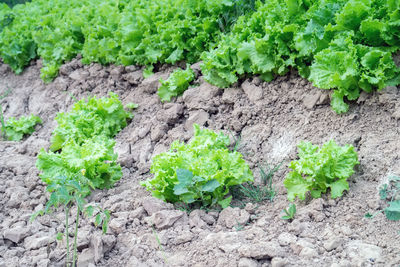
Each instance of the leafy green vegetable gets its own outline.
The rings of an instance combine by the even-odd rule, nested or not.
[[[15,72],[20,73],[30,60],[39,57],[43,58],[43,67],[41,71],[41,76],[44,81],[49,82],[57,75],[59,67],[62,63],[71,59],[80,53],[84,63],[98,62],[103,64],[114,63],[126,65],[138,64],[150,66],[158,62],[165,63],[175,63],[182,60],[192,63],[199,60],[201,53],[207,50],[214,44],[221,34],[221,29],[228,31],[238,16],[254,9],[254,0],[201,0],[197,1],[189,0],[161,0],[157,1],[143,0],[134,1],[126,0],[117,1],[111,0],[72,0],[68,1],[56,0],[36,0],[24,5],[17,5],[11,9],[5,4],[0,5],[0,55],[4,62],[10,65]],[[6,16],[11,19],[1,20]]]
[[[63,177],[74,177],[82,171],[84,172],[86,177],[90,180],[93,187],[102,189],[111,187],[112,185],[122,177],[121,167],[116,162],[117,156],[113,151],[115,142],[112,140],[101,136],[86,140],[80,145],[71,140],[63,145],[61,153],[46,152],[42,149],[39,154],[36,165],[38,169],[42,171],[40,175],[41,179],[47,184],[51,184],[54,178],[62,176]],[[88,193],[90,192],[89,184],[86,187]]]
[[[291,68],[296,68],[302,76],[309,79],[314,85],[323,89],[334,89],[331,106],[338,113],[347,112],[348,106],[343,99],[353,100],[357,99],[362,89],[368,93],[375,89],[379,90],[388,85],[395,85],[400,84],[400,69],[393,63],[392,54],[400,49],[400,17],[398,11],[400,7],[400,2],[391,0],[326,0],[304,1],[270,0],[263,4],[259,2],[254,13],[240,17],[230,32],[221,37],[219,43],[211,50],[202,54],[203,61],[202,70],[204,77],[207,81],[220,87],[228,87],[246,73],[259,74],[262,79],[269,81],[277,75],[283,75]]]
[[[320,148],[308,142],[301,142],[298,146],[298,152],[299,160],[292,161],[289,166],[292,170],[286,177],[284,184],[288,191],[288,197],[289,201],[293,201],[297,196],[304,201],[307,192],[310,191],[312,197],[317,198],[321,197],[321,193],[325,193],[329,187],[331,191],[331,197],[336,198],[341,196],[344,190],[349,190],[349,186],[347,180],[354,172],[354,166],[358,164],[357,154],[354,150],[354,146],[346,145],[342,147],[338,146],[332,139]]]
[[[283,209],[282,211],[283,211],[285,215],[284,215],[280,218],[286,220],[290,220],[294,219],[294,217],[296,213],[296,205],[293,203],[291,203],[287,209]]]
[[[109,188],[123,176],[120,165],[116,163],[117,156],[114,152],[115,141],[110,139],[116,134],[127,124],[126,120],[133,116],[125,111],[116,94],[110,93],[109,98],[100,98],[92,97],[86,101],[82,100],[77,102],[69,113],[59,113],[56,118],[60,125],[53,131],[52,146],[54,150],[62,150],[58,153],[47,152],[43,149],[39,152],[36,166],[41,171],[40,177],[47,185],[46,190],[51,193],[45,208],[32,215],[31,220],[63,205],[65,212],[65,230],[67,253],[67,259],[66,266],[70,266],[69,225],[69,210],[74,205],[78,206],[75,220],[75,227],[72,266],[75,266],[77,258],[77,240],[79,220],[81,213],[91,216],[95,215],[95,226],[102,225],[104,234],[107,230],[110,215],[109,211],[89,205],[85,207],[86,203],[85,198],[95,188]],[[59,233],[56,238],[63,238]],[[93,213],[97,209],[97,215]]]
[[[389,205],[384,211],[387,218],[388,219],[393,221],[397,221],[400,220],[400,200],[395,200],[388,203]]]
[[[122,177],[121,167],[116,163],[117,157],[113,150],[115,143],[111,138],[115,136],[119,131],[127,125],[127,119],[131,118],[132,114],[126,112],[116,94],[110,93],[109,97],[99,98],[93,97],[86,100],[81,100],[75,103],[71,111],[67,113],[60,113],[55,117],[59,125],[53,132],[51,150],[61,150],[59,153],[40,151],[36,165],[41,172],[40,177],[48,185],[52,184],[59,177],[66,177],[71,180],[78,175],[83,174],[91,183],[81,186],[89,195],[91,187],[103,189],[111,187],[114,183]]]
[[[188,64],[186,70],[178,69],[174,70],[167,80],[160,79],[161,85],[158,90],[158,94],[160,97],[161,101],[170,101],[172,97],[177,96],[181,94],[189,87],[189,83],[193,80],[195,76],[193,71]]]
[[[5,133],[8,140],[13,141],[17,141],[22,140],[23,136],[32,134],[35,130],[35,126],[38,124],[42,123],[42,120],[37,116],[31,115],[27,117],[23,116],[22,116],[18,119],[12,117],[7,120],[5,124]]]
[[[388,220],[396,221],[400,220],[400,200],[398,199],[400,190],[400,177],[395,175],[388,176],[388,182],[384,184],[380,187],[379,194],[381,199],[387,202],[388,206],[383,210]],[[372,218],[376,215],[383,211],[381,210],[374,214],[367,213],[365,216],[367,218]],[[387,201],[389,197],[390,201]]]
[[[218,204],[224,208],[230,204],[231,197],[227,197],[230,187],[236,185],[253,180],[252,173],[248,166],[242,158],[241,154],[237,152],[232,152],[227,149],[229,145],[229,138],[222,133],[218,134],[210,130],[206,129],[201,130],[199,126],[194,124],[194,136],[187,145],[178,141],[173,142],[169,151],[158,155],[154,157],[151,168],[154,178],[141,183],[147,190],[152,191],[153,196],[168,202],[200,203],[203,206],[210,206]]]
[[[71,111],[67,113],[58,113],[55,119],[58,123],[58,127],[54,131],[51,139],[52,143],[50,147],[52,151],[56,151],[62,148],[67,141],[72,140],[79,145],[87,140],[100,135],[110,138],[114,137],[117,133],[127,125],[127,119],[132,118],[132,114],[125,111],[123,106],[115,93],[110,93],[108,97],[101,98],[99,99],[95,97],[89,98],[87,101],[83,100],[78,101],[73,107]]]

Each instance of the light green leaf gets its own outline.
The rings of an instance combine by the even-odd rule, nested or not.
[[[396,201],[389,202],[389,207],[385,208],[385,210],[384,211],[387,218],[388,219],[393,221],[397,221],[400,220],[400,200],[394,200]]]
[[[215,179],[211,180],[208,180],[206,184],[202,186],[201,191],[208,192],[214,192],[214,190],[220,186],[220,183]]]
[[[331,198],[335,199],[336,198],[342,196],[343,192],[343,191],[347,190],[347,191],[349,190],[349,186],[348,182],[344,179],[340,179],[329,185],[327,186],[331,188]]]

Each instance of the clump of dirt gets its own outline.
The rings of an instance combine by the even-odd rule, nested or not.
[[[139,104],[133,120],[116,138],[116,150],[125,175],[112,189],[94,192],[88,200],[110,210],[112,215],[107,234],[101,235],[101,229],[95,228],[91,219],[81,220],[78,239],[79,266],[333,266],[392,266],[400,262],[400,250],[397,244],[399,227],[398,222],[387,221],[382,213],[371,219],[364,218],[365,213],[380,210],[384,204],[379,200],[378,187],[389,173],[400,174],[399,142],[400,108],[400,93],[397,87],[389,87],[373,94],[362,94],[358,101],[351,103],[350,112],[339,116],[332,111],[329,105],[329,93],[316,88],[293,72],[266,84],[257,77],[246,79],[239,86],[222,90],[206,83],[200,75],[198,63],[193,66],[197,74],[196,87],[191,88],[171,103],[161,103],[156,93],[160,78],[167,78],[174,68],[165,65],[151,77],[144,80],[141,67],[103,66],[97,64],[83,65],[78,58],[62,66],[59,77],[49,84],[43,84],[39,77],[40,61],[35,61],[19,76],[14,75],[6,65],[0,63],[0,92],[10,87],[11,93],[1,101],[5,117],[35,114],[43,118],[43,123],[34,134],[19,142],[0,142],[0,266],[65,266],[65,242],[55,240],[56,233],[64,231],[63,212],[43,216],[30,223],[29,218],[32,213],[43,207],[48,197],[34,164],[40,148],[48,149],[51,133],[56,125],[54,118],[57,112],[67,111],[77,99],[93,95],[104,96],[111,91],[117,93],[124,104],[131,102]],[[178,139],[185,141],[191,138],[193,122],[241,138],[239,149],[259,180],[257,165],[284,163],[272,180],[278,193],[274,201],[248,205],[244,208],[229,208],[219,211],[194,210],[188,214],[152,197],[139,183],[152,176],[149,172],[152,156],[167,150],[172,141]],[[333,200],[326,197],[297,203],[298,213],[293,221],[280,220],[281,210],[288,205],[283,180],[288,171],[287,164],[296,157],[296,144],[303,139],[319,145],[333,138],[340,144],[351,144],[355,146],[361,163],[350,182],[350,191],[340,198]]]

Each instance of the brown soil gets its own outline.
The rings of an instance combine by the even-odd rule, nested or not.
[[[191,88],[171,103],[161,103],[156,93],[159,77],[166,78],[173,68],[164,66],[150,78],[143,79],[141,68],[92,65],[83,66],[77,58],[61,68],[59,77],[46,86],[39,78],[40,61],[34,62],[19,76],[13,74],[7,66],[0,63],[0,92],[11,89],[11,94],[1,101],[5,117],[35,114],[43,118],[43,123],[34,134],[19,142],[0,141],[0,266],[65,266],[65,242],[55,240],[56,233],[64,231],[62,210],[55,214],[38,217],[33,223],[29,222],[30,214],[44,206],[48,195],[35,167],[37,153],[42,148],[48,149],[51,133],[56,125],[54,118],[57,112],[68,111],[76,99],[94,95],[104,96],[111,91],[117,93],[124,104],[131,102],[139,104],[133,120],[116,138],[116,148],[124,175],[113,189],[94,192],[88,200],[110,210],[112,217],[107,235],[102,235],[101,230],[94,227],[92,219],[83,219],[80,224],[78,247],[80,254],[78,266],[326,266],[396,266],[400,263],[399,222],[388,221],[382,213],[370,220],[363,217],[368,212],[374,213],[386,206],[379,198],[379,188],[390,174],[400,174],[399,142],[400,108],[400,91],[394,86],[373,94],[363,94],[357,102],[350,103],[350,112],[338,116],[330,109],[328,92],[315,88],[295,73],[277,79],[270,83],[261,82],[257,77],[246,80],[238,87],[221,90],[204,82],[195,63],[198,86]],[[248,204],[244,209],[228,208],[220,212],[195,210],[188,215],[152,197],[139,183],[152,176],[149,172],[152,156],[165,151],[174,139],[189,140],[193,123],[241,136],[240,150],[252,168],[257,181],[259,175],[256,166],[263,163],[276,164],[283,161],[282,168],[274,175],[274,185],[278,193],[273,202],[264,202],[258,205]],[[289,206],[283,181],[288,171],[287,164],[296,157],[296,145],[303,139],[319,145],[333,138],[340,144],[353,144],[358,152],[360,164],[350,180],[350,191],[340,198],[333,200],[325,196],[321,199],[296,202],[298,211],[292,222],[281,220],[281,210]]]

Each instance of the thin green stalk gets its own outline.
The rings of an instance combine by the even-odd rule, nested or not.
[[[69,261],[70,257],[69,252],[70,252],[69,243],[69,230],[68,232],[69,224],[68,220],[69,214],[69,208],[68,203],[65,210],[66,229],[66,244],[67,248],[66,261],[66,267],[68,267],[70,266]]]
[[[0,118],[1,128],[1,132],[3,136],[4,139],[6,139],[6,129],[5,124],[4,117],[2,109],[2,106],[0,102]],[[4,94],[0,96],[0,100],[1,100],[8,96],[11,91],[9,88]]]
[[[1,129],[1,133],[4,139],[6,139],[6,130],[4,118],[2,110],[2,106],[0,103],[0,115]]]
[[[77,250],[77,239],[78,231],[79,221],[80,209],[78,204],[77,210],[76,221],[74,241],[74,245],[73,258],[72,267],[74,267],[76,266]]]

